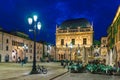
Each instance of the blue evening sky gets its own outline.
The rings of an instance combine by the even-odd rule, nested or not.
[[[55,44],[55,36],[56,24],[60,24],[64,21],[68,19],[82,18],[86,18],[87,19],[91,22],[93,22],[94,28],[94,39],[100,40],[99,39],[103,36],[107,36],[107,29],[110,25],[111,24],[113,19],[120,4],[120,0],[0,0],[0,27],[1,27],[6,31],[18,31],[23,32],[29,35],[32,40],[33,38],[33,33],[28,31],[30,27],[27,22],[27,18],[33,14],[37,14],[39,18],[39,20],[42,24],[42,26],[41,30],[37,32],[37,41],[41,40],[44,41]]]

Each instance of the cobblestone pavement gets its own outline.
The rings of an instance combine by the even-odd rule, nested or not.
[[[66,74],[55,79],[53,80],[120,80],[120,76],[116,76],[110,75],[112,76],[108,75],[97,74],[85,73],[66,73]]]
[[[61,65],[60,67],[60,63],[37,63],[44,66],[48,69],[48,73],[46,74],[35,74],[31,75],[29,74],[31,70],[32,66],[32,63],[30,63],[24,64],[23,68],[20,64],[16,63],[0,63],[0,80],[49,80],[54,77],[59,75],[62,74],[68,70],[66,69],[64,69]]]

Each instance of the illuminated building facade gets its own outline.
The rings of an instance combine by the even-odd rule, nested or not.
[[[63,22],[60,26],[56,26],[56,56],[57,60],[79,60],[83,62],[88,62],[89,58],[87,57],[92,56],[91,45],[92,47],[93,41],[93,33],[94,33],[93,29],[93,25],[91,25],[89,21],[84,18],[80,18],[80,19],[67,20]]]
[[[109,49],[108,47],[109,51],[109,56],[111,54],[110,58],[111,60],[110,66],[111,65],[117,64],[118,61],[120,61],[120,6],[119,6],[115,16],[112,23],[108,29],[107,31],[108,35],[108,43]]]
[[[33,51],[34,46],[34,42],[33,41],[29,39],[28,35],[25,34],[20,32],[10,33],[4,31],[0,31],[0,62],[17,62],[19,58],[20,59],[27,59],[28,62],[32,62],[33,60],[33,53],[34,49]],[[43,58],[43,54],[44,52],[44,56],[47,52],[47,47],[46,43],[43,47],[43,43],[37,42],[36,43],[36,61],[40,61],[40,58]],[[52,52],[55,52],[54,47],[55,46],[51,47],[51,50],[48,50],[51,52],[49,53],[50,55],[55,53]]]

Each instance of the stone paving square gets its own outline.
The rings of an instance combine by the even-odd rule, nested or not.
[[[48,70],[48,73],[46,74],[37,74],[29,75],[30,70],[31,72],[32,67],[32,63],[23,64],[25,65],[22,67],[21,64],[17,63],[0,63],[0,80],[48,80],[54,77],[63,73],[67,71],[67,69],[64,69],[61,65],[60,67],[60,63],[37,63],[37,64],[45,66]]]

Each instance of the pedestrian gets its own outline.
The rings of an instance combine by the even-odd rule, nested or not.
[[[112,71],[114,75],[117,71],[117,68],[115,64],[114,65]]]
[[[24,64],[24,60],[22,58],[21,63],[22,68]]]
[[[66,67],[66,63],[64,63],[63,65],[64,69]]]
[[[61,60],[61,66],[65,65],[64,64],[63,60]]]
[[[69,63],[67,59],[66,61],[66,66],[68,66],[68,62]]]

